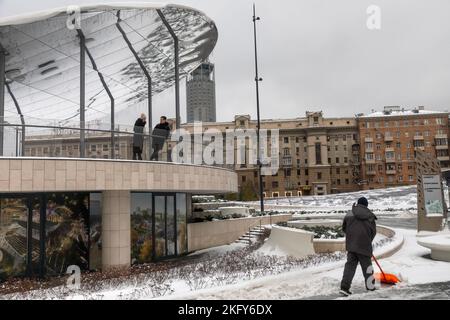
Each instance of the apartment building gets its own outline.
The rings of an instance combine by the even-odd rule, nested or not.
[[[448,112],[430,111],[420,107],[410,110],[398,107],[385,107],[384,111],[358,116],[358,128],[361,139],[362,175],[364,189],[382,188],[395,186],[416,184],[415,161],[415,152],[419,149],[436,156],[442,168],[450,168],[448,143],[449,125]]]
[[[359,190],[359,184],[361,180],[360,165],[360,157],[358,129],[355,118],[324,118],[323,112],[306,112],[306,116],[301,118],[278,120],[261,120],[261,129],[279,129],[279,151],[280,167],[276,175],[270,176],[263,176],[264,192],[266,197],[278,197],[308,195],[321,195]],[[233,122],[209,123],[203,123],[203,130],[216,129],[223,133],[227,130],[236,129],[256,129],[257,121],[252,119],[247,115],[236,115]],[[240,164],[230,166],[238,172],[240,190],[245,187],[251,188],[256,192],[259,186],[257,169],[256,165]],[[186,124],[183,128],[192,133],[194,125]],[[245,150],[248,154],[248,144]],[[235,146],[235,154],[237,151],[237,146]]]

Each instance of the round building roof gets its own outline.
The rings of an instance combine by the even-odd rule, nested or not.
[[[180,78],[184,77],[206,60],[216,45],[218,33],[215,23],[200,11],[184,6],[155,3],[113,3],[109,4],[86,5],[64,7],[0,19],[0,44],[6,52],[6,80],[22,111],[27,123],[52,120],[68,121],[79,114],[80,98],[80,34],[77,28],[82,32],[86,41],[86,121],[102,117],[110,113],[110,99],[99,78],[101,74],[115,101],[116,111],[147,100],[148,93],[146,77],[129,46],[136,52],[152,79],[152,96],[172,86],[175,81],[174,59],[175,55],[173,38],[168,29],[167,23],[179,40]],[[17,112],[11,95],[5,94],[5,118],[17,118]],[[79,27],[72,28],[77,19],[71,12],[79,10]]]

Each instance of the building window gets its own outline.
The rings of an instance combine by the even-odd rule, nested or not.
[[[289,143],[289,137],[284,137],[284,143],[287,144]]]
[[[320,180],[322,179],[322,174],[323,173],[319,172],[317,174],[317,179]]]
[[[279,185],[278,181],[272,181],[272,188],[275,189],[279,187]]]
[[[410,182],[414,181],[414,179],[412,175],[409,175],[409,180]]]
[[[315,146],[315,150],[316,164],[322,164],[321,151],[321,143],[316,143]]]
[[[336,157],[336,164],[339,164],[340,160],[339,161],[339,157]]]
[[[242,182],[246,182],[246,176],[242,176]]]

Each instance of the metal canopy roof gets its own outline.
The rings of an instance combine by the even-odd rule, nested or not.
[[[183,6],[146,3],[109,4],[81,6],[81,30],[86,40],[86,46],[114,99],[116,111],[147,100],[148,93],[147,80],[144,73],[125,40],[127,38],[146,68],[152,79],[152,94],[154,95],[172,86],[175,81],[175,64],[174,41],[157,10],[161,12],[179,40],[180,78],[184,77],[209,56],[215,46],[218,36],[217,29],[213,21],[200,11]],[[27,123],[47,123],[52,120],[66,122],[73,118],[76,122],[80,107],[80,37],[76,30],[71,30],[66,26],[68,18],[67,7],[25,15],[0,19],[0,43],[6,51],[6,80],[19,105]],[[86,58],[86,122],[110,114],[110,99],[90,59]],[[13,122],[18,116],[14,101],[10,95],[5,94],[5,120]],[[125,32],[125,36],[121,33],[117,24],[120,16],[120,28]]]

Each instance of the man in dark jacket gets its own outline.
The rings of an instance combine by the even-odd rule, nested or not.
[[[162,116],[160,119],[160,123],[156,125],[152,133],[152,142],[153,152],[150,158],[150,160],[154,160],[158,161],[158,154],[162,149],[166,139],[167,139],[170,133],[170,127],[166,117]]]
[[[372,211],[368,209],[368,200],[363,197],[358,200],[357,204],[353,204],[352,211],[345,216],[343,223],[343,230],[346,236],[346,249],[348,253],[341,285],[341,293],[347,296],[351,294],[350,289],[351,285],[358,263],[361,265],[362,270],[365,280],[366,290],[374,290],[373,279],[369,279],[373,273],[373,269],[371,259],[373,252],[372,242],[376,234],[376,222],[377,218]]]
[[[146,124],[146,115],[142,113],[140,117],[136,120],[133,131],[134,131],[133,140],[133,160],[142,160],[143,143],[144,139],[144,128]]]

